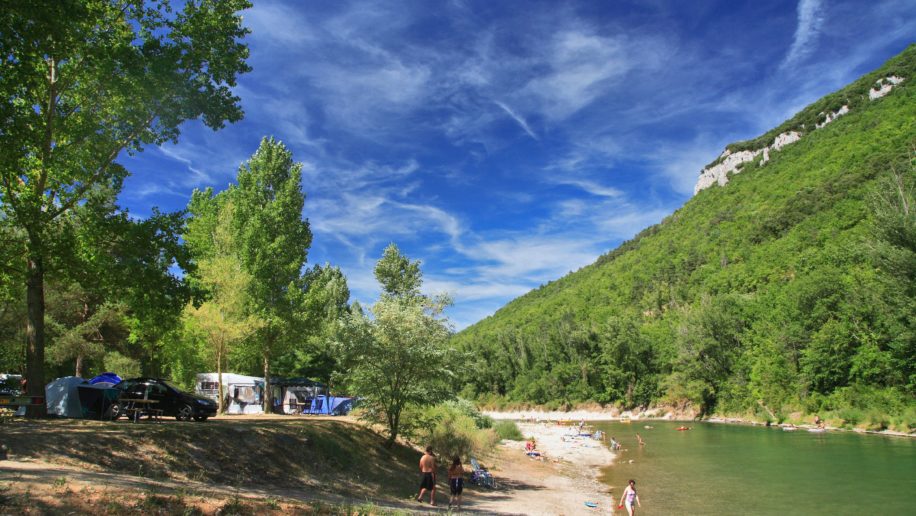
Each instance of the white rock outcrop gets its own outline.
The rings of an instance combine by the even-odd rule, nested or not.
[[[722,186],[727,184],[729,174],[737,172],[739,166],[752,160],[762,153],[762,158],[758,164],[762,166],[770,160],[770,153],[781,149],[787,145],[796,142],[802,138],[802,134],[796,131],[791,131],[777,135],[771,145],[761,149],[740,151],[733,154],[727,149],[721,154],[716,164],[703,169],[694,189],[694,194],[715,184]],[[905,79],[894,75],[877,80],[874,88],[869,90],[869,100],[875,100],[885,96],[895,87]],[[850,111],[848,105],[844,105],[835,112],[827,114],[824,121],[816,124],[815,130],[823,127]]]
[[[869,99],[874,100],[886,96],[895,86],[903,81],[903,78],[895,76],[889,76],[889,77],[878,80],[876,84],[877,88],[873,88],[869,90]]]
[[[728,182],[727,174],[735,172],[738,166],[752,160],[763,151],[759,150],[755,151],[740,151],[732,154],[727,150],[723,154],[724,158],[718,164],[705,168],[702,172],[694,190],[695,194],[701,190],[718,183],[720,186],[724,186]]]
[[[752,151],[748,150],[731,153],[727,148],[721,155],[718,163],[706,168],[701,172],[700,177],[694,189],[695,194],[699,191],[715,184],[722,186],[728,183],[728,175],[737,172],[740,165],[752,161],[759,155],[763,154],[760,166],[769,161],[769,154],[801,139],[801,134],[795,131],[778,134],[772,144],[765,148]]]
[[[796,142],[801,139],[801,134],[795,131],[790,131],[790,132],[777,135],[774,141],[770,147],[770,149],[775,150],[779,150],[788,145],[792,143]]]
[[[843,105],[840,109],[835,112],[827,114],[824,122],[816,124],[816,128],[819,129],[827,125],[839,117],[848,113],[849,111],[848,105]]]

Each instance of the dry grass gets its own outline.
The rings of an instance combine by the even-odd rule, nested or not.
[[[15,419],[4,424],[0,441],[10,448],[10,459],[31,459],[93,471],[117,472],[150,479],[180,481],[185,480],[217,485],[325,491],[344,495],[354,499],[381,498],[404,499],[413,491],[419,452],[399,444],[390,450],[382,446],[384,439],[374,432],[352,421],[298,417],[216,418],[203,423],[167,421],[157,423],[104,422],[80,420],[34,420]]]

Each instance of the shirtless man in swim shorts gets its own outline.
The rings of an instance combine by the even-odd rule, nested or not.
[[[435,505],[436,468],[436,460],[431,446],[426,448],[426,452],[421,458],[419,462],[419,466],[422,476],[419,493],[417,497],[417,501],[421,501],[424,494],[428,489],[430,493],[430,504]]]

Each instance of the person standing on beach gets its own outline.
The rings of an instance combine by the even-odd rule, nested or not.
[[[436,467],[436,459],[433,453],[432,447],[428,446],[425,453],[421,458],[419,462],[419,466],[422,476],[419,493],[416,499],[418,502],[422,501],[422,497],[428,489],[430,493],[430,504],[435,506]]]
[[[448,468],[448,473],[450,492],[451,496],[449,504],[450,509],[454,504],[459,512],[460,511],[461,497],[463,489],[463,478],[464,470],[459,457],[456,455],[453,459],[452,465]]]
[[[634,516],[637,507],[642,507],[635,489],[635,480],[631,479],[621,496],[621,505],[617,507],[620,508],[625,507],[629,516]]]

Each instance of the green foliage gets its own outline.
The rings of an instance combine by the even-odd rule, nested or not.
[[[116,351],[112,351],[105,354],[103,361],[105,371],[113,372],[125,379],[141,376],[141,369],[139,361],[133,358],[127,357]]]
[[[410,297],[419,295],[419,289],[422,282],[422,275],[419,261],[411,262],[407,257],[403,255],[395,244],[391,243],[384,251],[382,257],[377,263],[374,269],[374,274],[384,293],[391,296],[404,297]]]
[[[216,129],[243,116],[238,97],[231,92],[237,75],[250,70],[245,63],[249,50],[240,40],[247,33],[237,12],[251,5],[245,0],[187,2],[175,10],[165,3],[99,1],[89,2],[6,2],[0,12],[0,95],[4,99],[0,111],[0,232],[17,240],[0,253],[0,260],[14,264],[14,271],[0,279],[24,282],[26,288],[27,324],[26,371],[30,393],[38,396],[44,384],[45,318],[44,289],[59,257],[90,248],[77,246],[81,229],[104,229],[106,221],[118,221],[118,217],[106,217],[128,171],[114,161],[122,151],[139,152],[146,145],[177,140],[182,122],[200,118],[206,126]],[[146,231],[147,245],[138,248],[142,251],[175,241],[157,232],[159,219],[150,224],[140,223],[124,234],[135,236]],[[141,315],[141,296],[134,298],[138,312],[132,323],[132,334],[149,337],[160,310]],[[154,259],[151,265],[134,261],[135,270],[159,272],[162,262]],[[74,228],[70,223],[80,210],[95,222]],[[131,264],[132,247],[120,247],[119,263]],[[96,231],[95,235],[118,235],[118,231]],[[146,292],[154,301],[159,296],[153,289]],[[63,269],[80,270],[72,262]],[[162,253],[163,262],[172,257],[171,253]],[[40,415],[38,409],[30,409],[30,415]],[[140,275],[137,284],[145,288]]]
[[[493,428],[500,440],[510,440],[521,441],[525,439],[515,422],[510,420],[503,420],[495,423]]]
[[[479,456],[487,454],[492,451],[499,439],[495,430],[490,428],[481,428],[474,417],[467,414],[466,407],[459,403],[447,402],[420,411],[421,415],[415,419],[424,422],[422,426],[413,431],[416,437],[425,445],[432,446],[436,453],[448,461],[457,456],[465,460],[472,456]]]
[[[389,433],[388,447],[393,445],[400,431],[404,409],[411,406],[424,407],[450,398],[452,394],[450,387],[453,377],[450,367],[452,353],[446,346],[449,330],[448,322],[441,314],[449,300],[428,298],[413,291],[395,291],[385,294],[371,307],[372,319],[360,310],[353,310],[343,318],[338,338],[345,358],[345,372],[341,375],[351,394],[361,396],[366,418],[385,423]],[[398,284],[406,284],[408,280],[399,280]]]
[[[754,167],[731,177],[728,186],[705,189],[669,217],[580,270],[534,290],[453,337],[452,346],[471,354],[471,380],[460,387],[462,393],[486,403],[533,403],[560,408],[582,402],[615,403],[629,408],[661,403],[702,412],[732,412],[779,419],[795,411],[871,411],[865,400],[893,418],[916,404],[916,224],[914,190],[916,168],[916,44],[861,81],[810,106],[793,119],[752,142],[729,147],[732,151],[768,144],[776,134],[796,129],[806,133],[803,139],[773,154],[765,167]],[[866,92],[877,78],[890,75],[907,78],[885,97],[871,102]],[[817,131],[806,130],[846,103],[851,112]]]
[[[238,183],[225,193],[235,210],[231,223],[236,254],[243,270],[251,277],[247,285],[248,297],[246,312],[258,321],[256,333],[249,339],[247,348],[262,361],[266,393],[272,393],[269,383],[271,360],[285,351],[294,342],[296,326],[295,310],[296,296],[295,284],[300,278],[312,237],[308,221],[301,218],[305,197],[301,187],[301,165],[293,161],[292,154],[282,143],[265,137],[251,159],[240,167],[237,178]],[[269,411],[273,404],[269,394],[264,397],[265,411]]]

